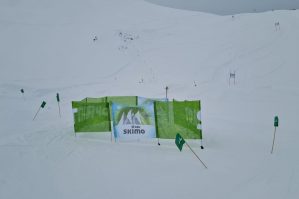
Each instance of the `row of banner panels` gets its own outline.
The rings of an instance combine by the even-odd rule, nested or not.
[[[111,106],[112,102],[117,103],[123,104],[129,106],[137,106],[137,96],[115,96],[117,97],[112,97],[90,98],[86,98],[80,101],[72,101],[72,106],[74,118],[74,129],[76,133],[82,132],[109,132],[112,130],[111,125],[111,120],[112,122],[111,115],[112,115],[111,110]]]
[[[87,98],[81,101],[72,102],[72,104],[74,115],[74,128],[76,133],[81,132],[105,132],[112,131],[115,138],[118,139],[136,139],[159,138],[174,139],[177,133],[180,133],[185,139],[202,139],[201,116],[201,108],[199,100],[193,101],[169,101],[165,99],[151,99],[142,97],[130,96],[123,96],[120,97]]]

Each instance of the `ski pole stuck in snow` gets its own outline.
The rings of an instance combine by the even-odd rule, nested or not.
[[[46,103],[47,102],[43,101],[38,110],[33,119],[34,121],[36,117],[40,110],[40,109],[45,107]]]
[[[275,141],[276,132],[276,128],[277,128],[279,124],[279,120],[278,116],[275,116],[274,119],[274,128],[275,126],[274,133],[273,141],[272,145],[271,154],[273,153]]]
[[[229,86],[230,84],[231,79],[235,80],[233,81],[235,86],[235,84],[236,75],[235,71],[234,72],[230,72],[229,79]]]
[[[179,133],[178,132],[175,139],[175,143],[180,151],[182,151],[183,147],[184,144],[188,145],[187,146],[191,151],[197,158],[207,170],[208,168],[204,163],[199,157],[193,150],[189,145]]]
[[[25,100],[24,91],[23,87],[20,91],[21,91],[23,99]]]
[[[166,99],[168,102],[168,91],[169,87],[167,86],[165,87],[166,93]]]
[[[60,97],[58,92],[56,95],[56,97],[57,101],[59,110],[59,116],[61,117],[60,103]]]

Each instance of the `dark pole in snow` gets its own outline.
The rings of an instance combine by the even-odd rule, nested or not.
[[[191,151],[203,165],[207,170],[208,168],[204,163],[199,157],[193,150],[189,145],[187,142],[185,142],[188,147]]]
[[[201,149],[204,149],[203,144],[202,138],[201,140]]]
[[[33,121],[34,121],[41,108],[40,106],[33,119]]]
[[[23,87],[20,91],[21,91],[23,99],[25,100],[24,91]]]
[[[276,133],[276,127],[275,127],[273,140],[271,152],[271,155],[273,153],[275,141]]]
[[[275,141],[276,133],[276,126],[277,128],[279,124],[279,120],[278,116],[275,116],[274,119],[274,128],[275,126],[274,133],[273,141],[272,145],[271,154],[273,153]]]
[[[35,115],[33,119],[33,121],[34,121],[41,108],[44,108],[46,104],[46,102],[44,100],[41,105]]]
[[[57,101],[59,110],[59,116],[61,117],[60,103],[60,100],[59,93],[57,93],[56,96]]]
[[[168,102],[168,94],[167,96],[168,92],[168,86],[165,87],[166,93],[166,99]],[[159,136],[158,138],[158,145],[160,146],[161,145],[159,141]]]
[[[168,86],[165,87],[166,93],[166,99],[168,102],[168,94],[167,96],[168,92]],[[160,146],[161,145],[159,141],[159,136],[158,138],[158,145]]]
[[[165,89],[166,89],[166,99],[168,102],[168,89],[169,89],[167,85]]]

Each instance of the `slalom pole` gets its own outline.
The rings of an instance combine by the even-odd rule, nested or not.
[[[207,170],[208,168],[204,163],[193,150],[189,145],[187,142],[185,142],[188,147],[197,158],[203,165]]]
[[[33,121],[34,121],[41,108],[40,106],[33,119]]]
[[[114,122],[110,121],[111,129],[111,143],[113,143],[113,135],[114,131],[113,127],[113,123]]]
[[[25,100],[24,91],[23,87],[20,91],[21,91],[23,100]]]
[[[56,96],[57,101],[59,110],[59,115],[61,119],[61,115],[60,104],[60,100],[59,93],[57,93]]]
[[[271,152],[271,155],[273,153],[275,141],[276,133],[276,127],[275,127],[273,140]]]
[[[203,144],[203,140],[201,138],[201,149],[204,149]]]
[[[114,135],[113,137],[114,131],[114,129],[112,115],[112,109],[110,104],[108,101],[107,105],[108,103],[108,114],[109,122],[111,133],[111,143],[113,143],[113,139]],[[107,101],[107,96],[105,99],[106,103]]]
[[[271,154],[273,153],[275,141],[276,133],[276,129],[279,125],[279,120],[278,116],[275,116],[274,119],[274,128],[275,126],[274,133],[273,141],[272,145]]]
[[[168,102],[168,91],[169,87],[167,86],[165,87],[166,91],[166,99]]]
[[[61,117],[61,116],[60,103],[58,102],[59,113],[60,117]]]
[[[168,103],[168,91],[169,87],[167,85],[165,88],[166,94],[165,92],[166,96],[165,95],[167,101]],[[159,140],[159,136],[158,139],[158,143],[157,143],[159,147],[161,144]]]
[[[34,121],[41,108],[44,108],[46,104],[46,103],[47,102],[43,101],[35,115],[33,119],[33,121]]]

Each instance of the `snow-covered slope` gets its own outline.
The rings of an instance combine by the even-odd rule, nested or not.
[[[160,5],[166,6],[179,9],[184,9],[205,12],[213,13],[219,15],[232,15],[240,13],[250,13],[263,12],[271,10],[291,10],[299,8],[299,1],[297,0],[249,0],[251,1],[245,0],[221,0],[223,1],[215,0],[146,0],[146,1]]]
[[[283,198],[294,199],[298,197],[299,173],[297,118],[299,97],[298,78],[299,11],[279,11],[222,17],[209,14],[160,7],[140,0],[72,0],[49,1],[33,0],[6,1],[0,0],[0,160],[0,198],[135,198],[204,198],[208,199],[223,198]],[[205,150],[201,150],[198,141],[189,141],[191,145],[208,166],[207,171],[186,147],[180,153],[172,140],[162,140],[160,146],[153,140],[140,142],[110,143],[110,133],[74,135],[71,101],[89,97],[113,95],[134,95],[159,98],[164,97],[166,84],[169,88],[169,97],[177,99],[202,99],[202,114]],[[274,129],[273,118],[276,114],[280,117],[280,125],[278,129],[274,154],[270,154]],[[60,119],[55,96],[58,91],[61,96],[62,117]],[[42,100],[48,101],[45,109],[41,110],[36,120],[32,120]],[[229,85],[229,72],[236,72],[236,84]],[[25,91],[24,99],[19,91],[22,87]],[[279,30],[274,25],[277,21],[281,25]]]

